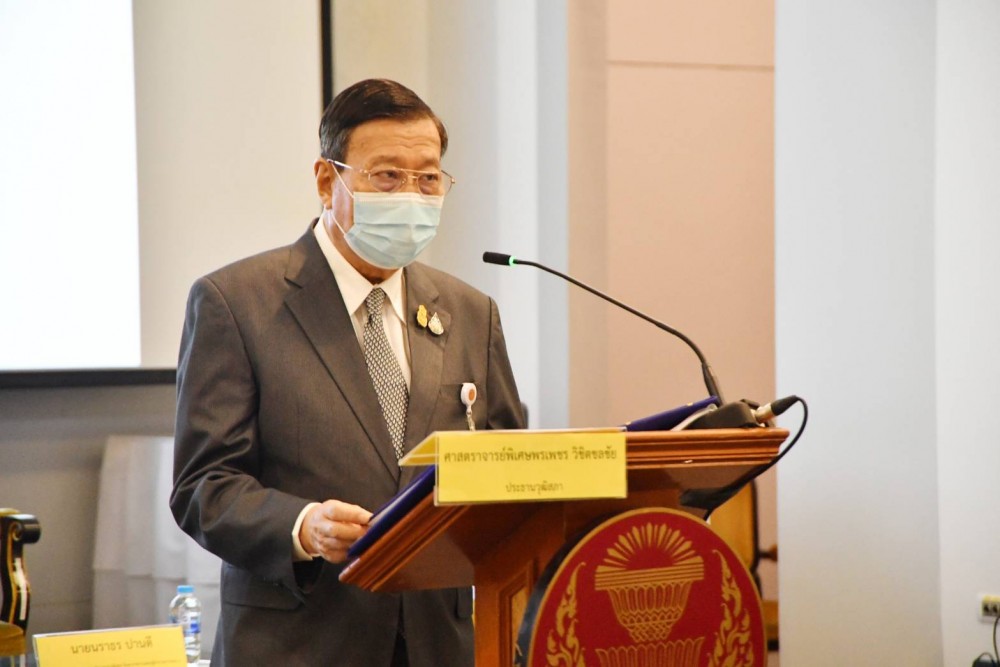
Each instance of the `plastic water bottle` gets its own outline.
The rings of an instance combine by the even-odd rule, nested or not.
[[[197,664],[200,659],[201,647],[201,617],[202,607],[200,601],[194,596],[194,587],[190,585],[178,585],[177,594],[170,603],[169,618],[171,623],[181,625],[184,637],[187,661],[188,664]]]

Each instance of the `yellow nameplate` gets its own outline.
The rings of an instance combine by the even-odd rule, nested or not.
[[[38,667],[58,667],[66,665],[77,667],[187,667],[183,634],[180,625],[163,625],[131,628],[68,633],[38,634],[33,639]]]
[[[529,432],[507,431],[486,431],[468,432],[456,431],[433,434],[436,439],[437,479],[435,502],[439,504],[603,498],[622,498],[627,496],[625,433],[618,431],[543,431]]]

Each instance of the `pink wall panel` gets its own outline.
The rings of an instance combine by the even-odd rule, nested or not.
[[[774,398],[774,1],[728,0],[581,0],[569,4],[570,36],[569,144],[570,148],[570,268],[573,273],[690,335],[707,355],[729,400],[745,397],[766,402]],[[570,292],[570,423],[579,426],[617,424],[706,395],[696,357],[678,340],[585,294]],[[761,542],[766,548],[776,540],[774,477],[769,474],[761,483]],[[765,594],[776,594],[775,568],[762,567]]]
[[[712,363],[728,398],[770,399],[773,392],[773,74],[755,71],[722,71],[616,66],[609,69],[607,157],[608,185],[608,289],[687,333],[699,344]],[[644,323],[616,314],[609,316],[609,377],[612,388],[610,416],[616,421],[698,398],[705,394],[695,358],[684,346]]]
[[[608,56],[610,61],[636,61],[640,62],[729,65],[772,67],[774,60],[774,0],[609,0],[607,4],[608,26]]]

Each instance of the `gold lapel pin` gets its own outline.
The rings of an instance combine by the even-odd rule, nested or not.
[[[428,324],[428,327],[432,334],[437,335],[441,335],[444,331],[442,323],[436,311],[431,317]]]
[[[418,307],[416,314],[416,320],[418,324],[421,328],[426,328],[428,325],[428,316],[426,308],[422,303]]]

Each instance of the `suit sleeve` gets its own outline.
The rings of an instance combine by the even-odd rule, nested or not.
[[[209,278],[202,278],[194,284],[189,297],[178,365],[178,396],[175,438],[174,483],[169,505],[179,526],[205,548],[230,563],[250,571],[265,580],[286,585],[291,590],[297,590],[292,562],[291,528],[307,500],[263,486],[259,481],[261,451],[257,421],[258,392],[252,363],[238,325],[223,294]]]
[[[527,426],[508,355],[497,306],[491,297],[489,301],[490,309],[490,329],[487,374],[487,393],[488,406],[487,429],[519,429]]]

